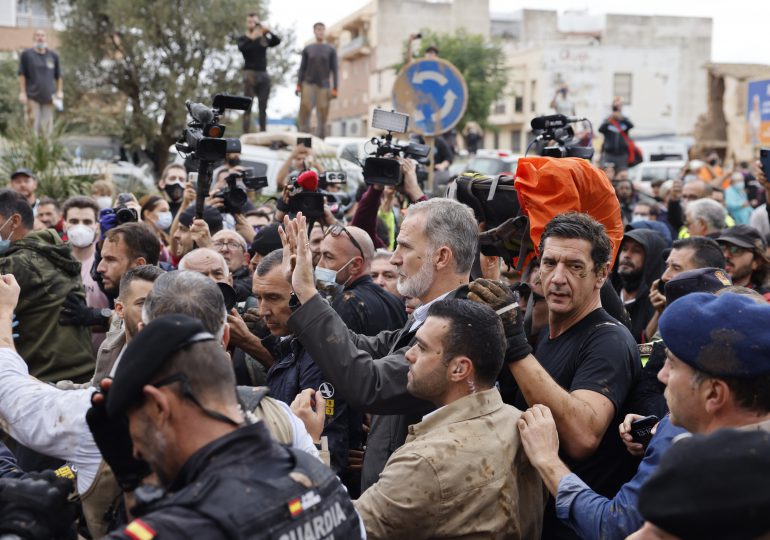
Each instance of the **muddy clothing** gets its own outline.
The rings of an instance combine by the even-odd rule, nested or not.
[[[409,425],[420,422],[423,416],[436,408],[432,404],[411,396],[406,390],[409,365],[404,353],[413,345],[418,325],[413,329],[414,318],[409,318],[402,329],[395,331],[386,331],[371,337],[359,335],[349,331],[339,316],[319,295],[315,295],[292,314],[288,321],[288,326],[310,354],[325,376],[354,410],[375,415],[367,439],[367,446],[363,464],[361,486],[363,491],[375,482],[391,454],[404,443]],[[453,291],[447,296],[455,297],[458,291]]]
[[[361,538],[360,521],[344,488],[330,470],[313,457],[282,446],[272,440],[266,427],[260,422],[237,430],[215,440],[197,451],[185,464],[169,488],[169,494],[149,507],[138,519],[128,525],[123,531],[113,533],[106,538],[129,539],[157,537],[167,539],[205,538],[210,540],[244,538],[254,539],[299,537],[353,539]]]
[[[626,450],[618,435],[616,426],[621,423],[626,412],[627,399],[641,369],[638,348],[629,331],[600,307],[555,339],[550,339],[547,334],[541,336],[534,356],[554,380],[567,391],[590,390],[598,393],[610,400],[616,412],[595,453],[586,460],[577,461],[560,452],[561,458],[570,469],[595,491],[605,497],[612,498],[621,486],[634,475],[639,461],[631,456]],[[543,538],[553,539],[576,538],[575,534],[556,519],[552,498],[545,516]],[[519,390],[512,405],[523,411],[533,404],[528,404]]]
[[[337,89],[338,85],[338,63],[336,51],[332,46],[326,43],[312,43],[304,48],[302,52],[298,76],[298,85],[306,84],[313,85],[323,88],[330,88],[330,76],[333,82],[331,88]]]
[[[430,414],[417,424],[409,427],[409,434],[404,445],[397,449],[389,459],[378,481],[354,503],[361,516],[369,539],[422,538],[486,538],[539,539],[547,493],[537,472],[530,463],[523,449],[516,425],[522,412],[504,404],[498,391],[491,389],[464,397]]]
[[[47,382],[66,380],[85,382],[90,379],[94,368],[94,357],[89,328],[80,326],[63,326],[59,324],[60,311],[65,300],[70,293],[75,293],[85,302],[85,293],[80,275],[81,265],[73,256],[69,245],[64,244],[53,228],[30,233],[12,244],[6,254],[0,257],[0,272],[13,274],[18,282],[21,290],[15,314],[19,324],[16,329],[20,337],[14,341],[18,353],[27,362],[31,375]]]
[[[383,331],[397,330],[403,326],[407,318],[403,302],[381,287],[376,285],[370,275],[365,275],[356,280],[332,300],[332,308],[338,313],[349,329],[357,334],[368,336],[374,336]]]

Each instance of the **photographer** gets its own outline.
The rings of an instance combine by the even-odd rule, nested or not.
[[[270,78],[267,72],[267,49],[279,45],[282,40],[260,22],[258,14],[253,12],[248,14],[246,23],[247,29],[246,34],[239,37],[237,41],[238,48],[241,52],[244,58],[243,82],[244,86],[244,95],[257,98],[259,111],[259,123],[260,131],[266,131],[267,116],[266,112],[268,99],[270,94]],[[251,109],[243,113],[243,133],[249,133],[251,129]]]
[[[294,146],[290,155],[278,171],[276,178],[277,190],[283,190],[286,186],[290,177],[294,174],[305,170],[314,169],[321,175],[325,170],[322,164],[318,161],[312,148],[307,148],[302,144],[298,144]]]

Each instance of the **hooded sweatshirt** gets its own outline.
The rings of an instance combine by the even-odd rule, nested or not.
[[[625,305],[631,319],[630,331],[638,343],[644,342],[644,331],[655,311],[649,299],[650,285],[663,274],[665,262],[663,253],[667,246],[667,242],[659,232],[648,229],[634,229],[627,232],[624,237],[632,239],[641,244],[645,252],[645,260],[641,279],[636,290],[636,295],[634,300]],[[617,262],[611,276],[613,284],[618,294],[624,288],[624,282],[618,273]]]
[[[19,335],[15,340],[16,350],[29,366],[30,374],[46,382],[52,382],[67,379],[77,382],[84,382],[90,379],[94,368],[94,356],[88,328],[77,326],[59,326],[60,311],[67,295],[74,292],[85,301],[85,293],[80,275],[80,263],[73,257],[70,246],[63,242],[53,229],[31,232],[11,245],[9,250],[0,259],[0,272],[14,275],[21,288],[19,300],[15,313],[19,324],[16,330]]]

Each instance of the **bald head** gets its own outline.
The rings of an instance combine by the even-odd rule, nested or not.
[[[200,273],[208,277],[215,282],[222,282],[231,284],[232,280],[227,263],[221,254],[211,249],[205,248],[199,248],[190,252],[182,258],[178,266],[179,270],[187,270]]]
[[[225,260],[230,272],[235,272],[247,265],[249,261],[246,241],[240,234],[232,230],[223,229],[212,236],[212,242],[213,247]]]
[[[710,185],[701,180],[691,180],[684,185],[682,189],[682,198],[686,201],[693,201],[707,197],[711,195],[712,189]]]
[[[375,252],[373,242],[367,233],[358,227],[348,227],[336,226],[329,229],[321,243],[321,256],[318,266],[332,270],[337,271],[337,282],[341,284],[347,284],[370,272],[371,263]]]

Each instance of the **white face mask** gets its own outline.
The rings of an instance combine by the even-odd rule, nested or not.
[[[323,286],[328,287],[337,287],[338,285],[336,278],[338,273],[351,263],[355,259],[351,259],[346,263],[337,271],[336,271],[318,266],[315,267],[314,275],[317,282]]]
[[[88,247],[94,242],[95,236],[95,231],[91,228],[82,224],[77,224],[68,228],[67,235],[69,242],[74,246],[79,248]]]
[[[163,230],[167,229],[171,226],[173,219],[172,213],[170,211],[164,212],[159,213],[155,224],[159,229]]]
[[[101,197],[96,197],[95,199],[100,209],[104,209],[111,208],[112,206],[112,198],[108,196],[103,196]]]

